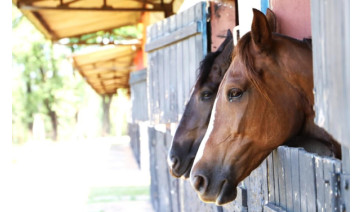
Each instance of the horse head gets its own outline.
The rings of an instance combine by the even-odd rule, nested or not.
[[[231,54],[234,48],[232,41],[232,35],[230,30],[229,30],[225,39],[216,52],[209,53],[201,63],[199,76],[197,80],[190,98],[187,104],[183,115],[173,138],[172,144],[168,156],[168,162],[171,174],[175,177],[183,177],[188,178],[195,157],[199,147],[200,143],[204,136],[209,122],[213,104],[222,79],[231,62]],[[278,32],[278,27],[275,14],[268,8],[266,16],[268,22],[273,32]]]
[[[170,168],[170,172],[173,176],[178,177],[185,176],[183,177],[188,178],[190,171],[200,143],[206,131],[214,100],[220,83],[231,62],[231,55],[233,48],[232,35],[230,30],[229,30],[225,39],[216,52],[209,53],[201,63],[199,75],[190,98],[186,105],[184,113],[176,130],[168,156],[168,163]]]

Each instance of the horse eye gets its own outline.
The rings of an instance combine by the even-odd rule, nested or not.
[[[201,93],[201,100],[206,101],[204,100],[208,100],[212,97],[212,93],[208,91],[205,91]]]
[[[242,90],[241,90],[237,88],[233,88],[229,90],[228,95],[228,99],[231,103],[234,99],[235,100],[241,97],[243,93]]]

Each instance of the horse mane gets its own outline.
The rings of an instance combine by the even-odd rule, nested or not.
[[[311,50],[312,48],[312,38],[303,38],[302,42],[303,40],[303,44],[304,42]]]
[[[236,47],[236,49],[233,53],[233,58],[237,56],[241,56],[241,59],[246,68],[246,69],[245,73],[247,78],[256,88],[271,104],[271,101],[266,91],[263,86],[261,78],[261,73],[260,73],[256,70],[255,69],[254,64],[253,57],[250,52],[251,38],[251,34],[252,33],[248,32],[241,38]]]
[[[204,59],[200,62],[199,73],[197,80],[196,87],[199,87],[203,85],[207,80],[212,68],[212,66],[216,57],[222,52],[220,51],[214,51],[216,52],[211,52],[206,55]]]
[[[241,38],[237,45],[232,57],[233,58],[237,56],[241,57],[241,59],[246,68],[245,73],[245,74],[247,78],[266,99],[271,103],[272,103],[271,99],[269,98],[268,94],[264,88],[263,83],[261,78],[262,74],[257,70],[255,70],[253,57],[250,51],[250,47],[252,43],[252,41],[251,32],[248,32]],[[289,40],[293,41],[297,41],[296,44],[300,45],[306,48],[312,49],[312,39],[310,38],[304,38],[303,40],[299,40],[289,37],[288,36],[276,33],[277,34]]]

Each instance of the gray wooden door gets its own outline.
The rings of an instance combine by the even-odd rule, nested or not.
[[[327,1],[311,0],[312,37],[313,39],[313,67],[314,77],[315,97],[316,123],[327,130],[342,146],[342,164],[340,176],[341,198],[339,205],[340,210],[350,211],[349,206],[350,143],[350,62],[350,38],[350,10],[349,12],[350,5],[349,0],[343,1]]]
[[[192,87],[197,79],[199,64],[207,52],[206,17],[206,2],[200,2],[193,7],[185,11],[158,22],[147,29],[147,33],[148,41],[146,45],[146,50],[148,53],[148,67],[147,71],[149,107],[150,122],[154,123],[161,123],[178,122],[184,111],[185,103],[189,98]]]

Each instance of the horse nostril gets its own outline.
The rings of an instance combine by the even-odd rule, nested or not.
[[[207,178],[205,176],[199,175],[195,175],[193,185],[196,190],[201,193],[204,193],[206,190],[208,182],[207,183]]]
[[[170,163],[171,164],[169,164],[172,169],[174,169],[178,166],[179,162],[179,160],[177,156],[171,156]]]

